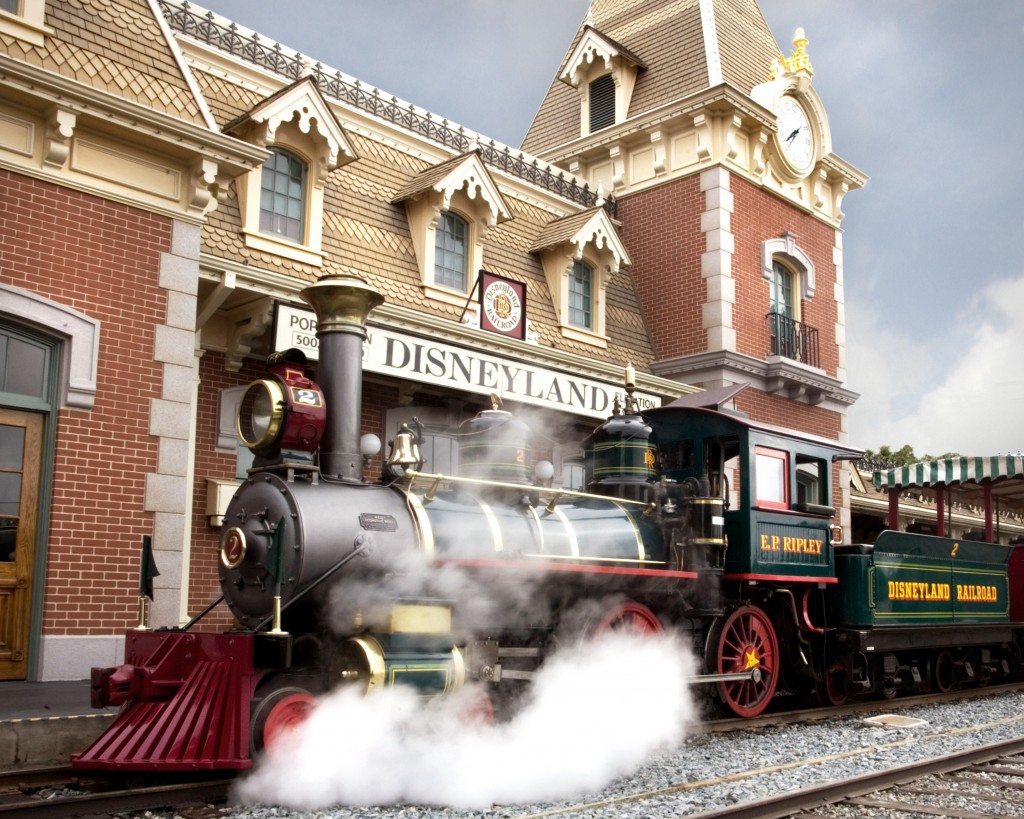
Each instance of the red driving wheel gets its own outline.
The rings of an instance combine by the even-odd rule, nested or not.
[[[594,636],[598,636],[610,631],[614,631],[640,635],[650,635],[661,634],[664,630],[657,616],[647,607],[635,602],[629,601],[614,606],[606,612],[594,629]]]
[[[495,709],[493,700],[489,692],[481,687],[470,693],[459,714],[462,721],[469,725],[477,725],[486,726],[495,724]]]
[[[709,647],[714,653],[709,657],[713,670],[719,673],[757,672],[752,678],[718,683],[718,692],[724,704],[737,716],[748,718],[756,716],[764,711],[775,692],[778,680],[779,649],[776,633],[768,616],[758,606],[744,605],[734,610],[712,633]]]

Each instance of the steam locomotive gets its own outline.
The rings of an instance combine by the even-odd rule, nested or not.
[[[300,354],[274,355],[267,376],[249,385],[239,408],[238,433],[255,455],[254,465],[225,512],[219,559],[222,596],[239,626],[225,633],[202,633],[192,628],[128,631],[123,666],[92,670],[93,705],[122,705],[116,722],[72,762],[78,768],[142,770],[244,769],[284,729],[305,717],[318,695],[342,684],[369,691],[407,684],[425,696],[441,696],[474,682],[482,692],[478,707],[486,716],[507,707],[558,644],[618,629],[654,634],[668,628],[688,634],[704,665],[698,678],[728,711],[747,718],[761,713],[779,693],[817,694],[836,704],[853,695],[937,688],[1004,677],[1021,672],[1024,624],[1011,618],[1023,609],[1024,553],[1011,547],[885,531],[874,545],[843,546],[833,504],[836,462],[863,454],[840,443],[700,407],[671,405],[639,412],[630,367],[615,412],[586,441],[587,492],[540,486],[531,467],[528,427],[496,405],[463,425],[459,475],[425,472],[413,418],[396,433],[379,482],[365,481],[360,443],[361,362],[367,315],[384,300],[365,281],[328,275],[302,292],[317,314],[320,357],[318,381],[310,380]]]

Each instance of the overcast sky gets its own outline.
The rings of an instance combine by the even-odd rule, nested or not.
[[[1024,1],[1011,0],[760,0],[760,8],[787,57],[795,27],[805,27],[814,71],[813,84],[828,111],[835,153],[871,177],[865,189],[850,193],[843,202],[849,387],[862,395],[850,412],[850,442],[865,448],[911,444],[918,455],[950,452],[980,456],[1024,449],[1024,93]],[[502,143],[518,146],[588,6],[588,0],[303,0],[284,5],[268,0],[206,0],[202,5],[334,68]]]

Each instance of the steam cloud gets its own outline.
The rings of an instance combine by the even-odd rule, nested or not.
[[[681,740],[696,713],[685,682],[694,662],[680,639],[667,635],[641,637],[611,632],[593,640],[572,645],[550,658],[540,671],[527,702],[511,722],[495,725],[467,721],[465,714],[478,690],[469,687],[451,697],[424,702],[406,688],[387,689],[366,697],[345,688],[323,698],[308,721],[273,745],[253,773],[236,787],[239,802],[273,804],[300,810],[315,810],[337,805],[431,804],[466,809],[567,798],[598,789],[615,778],[635,770],[652,752]]]

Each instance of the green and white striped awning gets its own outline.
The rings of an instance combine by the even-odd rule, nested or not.
[[[873,480],[876,489],[883,490],[974,483],[1024,477],[1024,456],[1018,455],[950,458],[930,461],[875,472]]]

